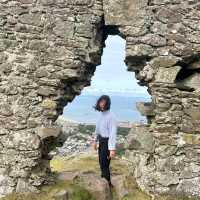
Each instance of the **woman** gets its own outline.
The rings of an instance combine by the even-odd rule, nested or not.
[[[97,101],[95,106],[93,106],[95,110],[99,111],[100,113],[99,117],[96,123],[96,126],[93,139],[93,147],[96,151],[97,149],[97,141],[99,141],[98,151],[100,170],[101,168],[101,177],[103,177],[108,181],[110,188],[114,186],[112,185],[111,181],[109,165],[110,167],[110,161],[116,154],[116,144],[117,126],[118,122],[114,114],[110,111],[111,101],[109,96],[107,95],[102,95]]]

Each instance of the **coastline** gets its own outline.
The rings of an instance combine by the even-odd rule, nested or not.
[[[67,123],[74,124],[90,125],[95,125],[95,123],[89,122],[79,122],[71,119],[67,117],[61,116],[59,116],[57,120],[60,120]],[[130,128],[132,127],[133,122],[129,121],[119,121],[119,127]]]

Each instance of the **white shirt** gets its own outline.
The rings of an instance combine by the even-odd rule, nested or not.
[[[99,140],[98,139],[98,134],[99,134],[103,137],[109,137],[108,142],[108,149],[111,150],[115,150],[116,148],[116,138],[118,125],[118,121],[114,113],[109,110],[105,110],[107,111],[100,111],[100,114],[96,123],[95,131],[94,133],[95,141]]]

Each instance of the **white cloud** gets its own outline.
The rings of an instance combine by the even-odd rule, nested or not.
[[[125,40],[118,36],[108,36],[102,57],[102,64],[98,66],[97,67],[93,77],[92,77],[91,81],[91,85],[83,89],[82,94],[103,93],[115,93],[133,95],[144,95],[148,96],[147,88],[145,87],[139,86],[135,77],[135,73],[133,72],[127,71],[127,67],[124,62],[125,56]]]

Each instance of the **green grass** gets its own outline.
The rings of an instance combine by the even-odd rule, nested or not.
[[[90,135],[91,134],[95,131],[95,125],[82,124],[78,124],[78,129],[80,133],[81,131],[81,133]]]
[[[95,131],[95,125],[83,124],[78,124],[78,129],[80,133],[86,134],[90,135],[91,134]],[[118,131],[117,134],[124,136],[128,135],[130,128],[122,127],[118,127]]]
[[[93,196],[85,189],[82,187],[78,185],[74,185],[72,194],[71,195],[71,199],[74,200],[95,200]]]
[[[122,127],[118,127],[118,134],[123,136],[127,136],[130,130],[130,128]]]

